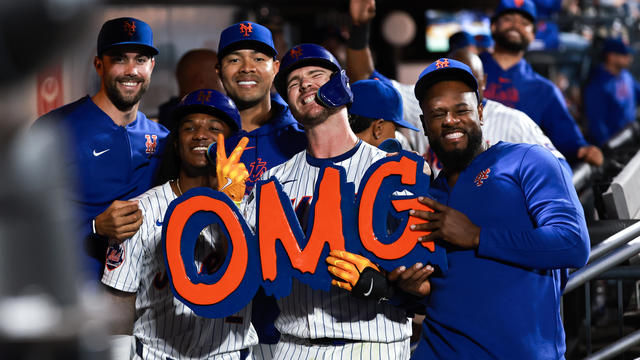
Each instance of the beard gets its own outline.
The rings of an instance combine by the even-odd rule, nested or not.
[[[516,41],[509,39],[505,34],[512,29],[506,29],[505,31],[499,32],[495,32],[493,35],[495,41],[497,45],[506,50],[512,52],[518,52],[527,50],[530,42],[526,38],[526,37],[521,35],[520,41]]]
[[[119,111],[128,111],[139,102],[141,98],[146,91],[150,83],[139,77],[127,77],[125,78],[119,77],[105,83],[106,93],[110,100]],[[130,95],[123,94],[117,87],[117,82],[125,80],[140,81],[142,86],[138,92]]]
[[[479,128],[475,127],[472,131],[467,133],[468,137],[468,143],[466,148],[462,149],[455,149],[451,151],[445,151],[440,140],[430,141],[430,145],[439,160],[443,165],[443,169],[448,173],[458,173],[465,169],[472,161],[481,148],[482,144],[482,133]]]
[[[340,108],[329,108],[321,105],[321,109],[316,112],[309,112],[302,114],[292,107],[290,107],[291,112],[295,119],[303,125],[306,129],[310,129],[324,122],[327,118],[333,114],[338,112]]]

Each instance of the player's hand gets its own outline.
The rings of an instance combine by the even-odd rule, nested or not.
[[[366,299],[372,299],[377,301],[390,298],[393,292],[392,288],[378,267],[365,257],[342,250],[332,250],[326,260],[329,265],[327,270],[339,280],[332,280],[332,285],[342,288],[351,292],[353,296]]]
[[[351,19],[353,24],[357,26],[363,25],[370,22],[375,16],[376,10],[375,0],[350,0],[350,13]]]
[[[601,150],[597,147],[593,145],[587,145],[579,148],[577,154],[577,158],[595,166],[601,166],[603,163],[603,154]]]
[[[421,298],[426,296],[431,292],[430,283],[428,279],[430,275],[434,272],[434,268],[430,265],[425,266],[421,263],[417,263],[409,268],[402,266],[397,268],[388,274],[387,277],[390,282],[403,291]]]
[[[128,238],[132,237],[138,230],[142,223],[142,213],[138,206],[138,201],[124,201],[116,200],[102,213],[95,218],[95,229],[97,234],[104,236],[119,243],[121,243]]]
[[[246,186],[245,182],[249,175],[245,165],[239,161],[248,141],[248,137],[243,137],[238,144],[229,157],[227,158],[225,149],[224,138],[223,134],[218,134],[217,144],[216,165],[216,171],[218,183],[218,190],[228,195],[232,200],[238,204],[242,199],[244,195]]]
[[[410,230],[421,231],[431,231],[431,233],[420,238],[419,241],[435,241],[436,239],[443,240],[453,245],[468,249],[471,248],[477,248],[479,243],[479,237],[481,228],[472,223],[466,215],[456,210],[427,197],[419,197],[418,201],[434,210],[433,212],[417,210],[411,210],[410,215],[427,221],[421,224],[412,225]]]

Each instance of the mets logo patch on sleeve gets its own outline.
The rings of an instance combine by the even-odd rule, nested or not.
[[[115,244],[111,244],[107,250],[106,257],[106,266],[109,271],[113,270],[120,266],[123,262],[125,257],[125,250],[122,244],[118,244],[114,243]]]

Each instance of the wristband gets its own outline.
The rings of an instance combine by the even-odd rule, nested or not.
[[[369,46],[370,28],[370,22],[362,25],[357,26],[352,23],[350,25],[350,36],[347,42],[348,48],[356,50],[362,50]]]

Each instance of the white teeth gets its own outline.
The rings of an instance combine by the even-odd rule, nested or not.
[[[305,105],[311,102],[315,99],[315,94],[310,96],[309,96],[305,98],[303,98],[302,103]]]
[[[454,133],[450,133],[446,135],[445,134],[445,139],[455,139],[459,138],[463,136],[463,133],[461,132],[452,132]]]
[[[255,85],[258,83],[255,81],[239,81],[238,84],[242,86],[246,86]]]
[[[137,84],[137,82],[123,82],[122,84],[125,86],[136,86]]]
[[[193,150],[196,151],[206,151],[209,149],[206,147],[194,147]]]

